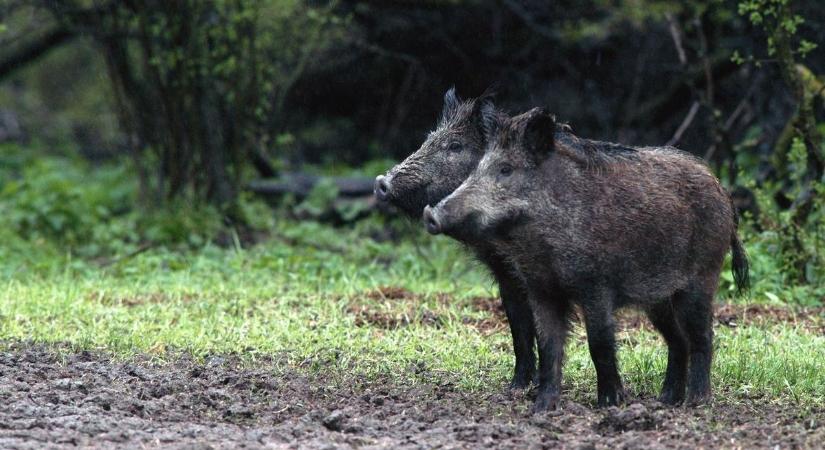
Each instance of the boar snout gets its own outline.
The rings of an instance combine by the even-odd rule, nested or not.
[[[426,228],[429,233],[434,235],[442,233],[442,227],[441,222],[438,216],[438,209],[427,205],[424,210],[423,215],[423,220],[425,224]]]
[[[376,198],[380,201],[388,201],[390,196],[390,192],[391,186],[389,177],[382,175],[376,177],[374,184],[374,194]]]

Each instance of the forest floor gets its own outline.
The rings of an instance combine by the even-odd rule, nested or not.
[[[237,358],[213,356],[200,363],[185,357],[162,363],[153,362],[151,357],[137,356],[125,362],[97,353],[18,343],[9,346],[0,356],[0,447],[5,449],[80,448],[326,448],[536,448],[605,449],[628,448],[820,448],[825,438],[825,410],[806,410],[765,400],[744,401],[726,396],[723,387],[711,405],[696,408],[668,407],[648,397],[631,398],[628,406],[595,410],[592,404],[566,400],[559,411],[536,415],[528,413],[531,394],[492,388],[483,393],[466,392],[450,382],[404,384],[379,377],[366,380],[333,374],[308,375],[286,369],[272,361],[250,368]]]
[[[383,238],[384,224],[364,223],[353,229],[284,222],[267,241],[248,247],[151,248],[106,259],[84,259],[47,249],[39,240],[0,250],[0,448],[458,448],[820,448],[825,440],[825,312],[821,295],[801,297],[772,279],[769,255],[752,251],[755,285],[749,296],[734,296],[729,279],[722,280],[714,323],[713,402],[699,408],[667,407],[655,402],[667,360],[666,347],[643,315],[629,310],[619,313],[618,360],[630,400],[626,406],[604,409],[595,408],[595,375],[582,326],[575,320],[566,349],[562,409],[542,415],[528,414],[534,392],[509,392],[506,388],[513,365],[512,343],[495,288],[486,274],[449,240],[416,234],[400,239]]]

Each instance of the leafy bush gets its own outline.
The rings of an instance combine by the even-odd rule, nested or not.
[[[109,166],[94,171],[94,183],[89,176],[92,170],[86,163],[63,158],[38,158],[27,162],[21,169],[17,177],[7,179],[0,190],[0,216],[4,226],[14,230],[25,239],[51,239],[61,245],[74,246],[90,242],[99,232],[98,227],[107,222],[117,213],[127,211],[132,203],[134,190],[130,184],[126,166]],[[18,160],[26,160],[25,156],[18,152]]]
[[[45,156],[16,145],[4,145],[3,149],[3,169],[0,173],[0,226],[10,240],[21,245],[9,245],[22,251],[35,244],[48,255],[61,254],[73,254],[82,257],[107,257],[131,253],[148,246],[183,246],[197,247],[213,240],[225,226],[216,208],[175,201],[165,208],[147,210],[136,208],[137,184],[131,165],[123,160],[94,167],[87,162],[76,158]],[[260,206],[246,198],[239,206],[247,217],[258,217],[252,223],[262,226],[271,225]]]

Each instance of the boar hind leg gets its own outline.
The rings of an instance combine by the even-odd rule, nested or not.
[[[687,386],[687,404],[694,405],[703,403],[710,398],[710,374],[712,355],[712,314],[713,288],[706,288],[698,286],[689,286],[684,290],[676,293],[673,304],[677,319],[689,342],[689,364]]]
[[[510,278],[498,277],[500,292],[512,335],[515,357],[514,375],[510,384],[510,389],[523,389],[528,387],[532,380],[536,369],[535,344],[535,331],[532,312],[523,288]]]
[[[668,347],[668,361],[663,385],[659,400],[663,403],[675,405],[683,401],[685,396],[689,346],[688,341],[676,319],[671,300],[667,299],[654,305],[647,310],[647,314],[653,325],[662,335]]]
[[[538,298],[531,293],[529,299],[534,318],[539,358],[539,382],[537,397],[531,410],[535,413],[555,409],[559,406],[561,390],[562,366],[564,345],[567,333],[568,323],[568,305],[564,302],[557,299]]]
[[[597,375],[597,406],[602,407],[616,405],[624,403],[625,393],[623,388],[616,358],[615,328],[613,316],[613,303],[608,293],[595,294],[582,303],[585,323],[590,354],[595,366]]]

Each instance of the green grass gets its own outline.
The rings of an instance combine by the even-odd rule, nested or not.
[[[104,266],[51,250],[44,259],[24,255],[24,247],[1,262],[0,315],[0,340],[66,343],[75,348],[98,349],[126,357],[141,352],[164,358],[183,350],[199,357],[210,354],[235,353],[251,363],[272,357],[302,370],[392,376],[404,381],[450,379],[466,389],[500,390],[508,378],[513,358],[506,328],[491,333],[473,325],[491,314],[472,307],[472,297],[496,295],[493,283],[460,247],[445,238],[432,238],[419,234],[400,242],[378,242],[368,236],[376,233],[381,224],[367,220],[354,229],[336,229],[311,223],[282,222],[268,241],[247,249],[206,246],[196,250],[152,249]],[[799,326],[780,324],[717,329],[713,381],[717,391],[743,398],[757,397],[812,406],[825,401],[825,337]],[[651,331],[630,330],[620,333],[622,370],[630,390],[649,396],[659,390],[667,354],[661,339]],[[594,396],[595,376],[581,328],[577,326],[569,343],[564,378],[573,396],[588,400]],[[388,328],[357,323],[352,305],[409,320],[409,325]],[[372,299],[365,294],[381,286],[401,286],[417,294],[412,300]],[[437,316],[437,326],[419,318]],[[30,254],[37,254],[37,242],[32,242]]]

